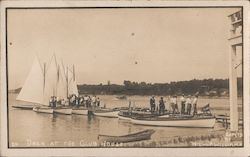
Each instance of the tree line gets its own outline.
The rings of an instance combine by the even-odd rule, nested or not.
[[[124,80],[123,85],[111,84],[109,81],[108,84],[90,85],[84,84],[78,85],[78,89],[80,94],[101,94],[114,95],[112,94],[119,95],[182,95],[180,94],[191,95],[198,94],[202,96],[229,96],[229,79],[205,79],[201,80],[195,79],[187,81],[181,81],[166,83],[155,83],[137,82],[126,80]],[[238,86],[238,95],[242,97],[243,89],[243,83],[242,78],[238,78],[237,82]]]

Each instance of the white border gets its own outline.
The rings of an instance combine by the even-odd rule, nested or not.
[[[70,1],[66,0],[62,1],[23,1],[2,1],[1,4],[1,109],[0,107],[1,115],[1,141],[0,156],[211,156],[245,156],[250,155],[249,146],[249,75],[249,29],[248,18],[247,18],[249,7],[249,3],[246,1],[175,1]],[[61,148],[53,149],[54,148],[46,149],[7,149],[7,130],[6,128],[7,124],[6,87],[6,68],[5,35],[5,8],[8,7],[116,7],[118,6],[129,7],[142,6],[140,7],[155,6],[166,6],[170,7],[193,6],[244,6],[244,79],[244,138],[244,148],[72,148],[65,149]]]

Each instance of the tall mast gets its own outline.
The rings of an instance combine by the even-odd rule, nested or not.
[[[75,81],[75,68],[73,63],[73,81]]]
[[[46,75],[46,63],[44,63],[43,70],[43,93],[45,89],[45,85],[46,77],[45,79]]]
[[[67,65],[66,76],[66,81],[67,93],[67,98],[69,96],[68,93],[68,83],[69,85],[68,78],[68,67]]]
[[[58,96],[58,85],[60,77],[59,69],[60,71],[59,66],[56,59],[56,55],[54,53],[54,59],[57,72],[56,75],[57,75],[56,78],[56,83],[55,92],[55,96]]]

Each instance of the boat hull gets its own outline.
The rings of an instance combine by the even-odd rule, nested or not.
[[[98,138],[100,141],[110,142],[123,143],[138,141],[147,140],[148,140],[152,137],[151,136],[155,131],[151,129],[150,129],[148,130],[147,130],[139,132],[132,134],[125,135],[121,136],[115,136],[103,135],[99,135]]]
[[[14,105],[11,107],[25,110],[32,110],[34,107],[35,106],[29,105]]]
[[[215,124],[216,120],[215,118],[200,118],[194,119],[196,118],[188,119],[169,119],[171,118],[164,120],[155,120],[131,119],[131,122],[134,124],[143,125],[156,126],[173,127],[189,127],[206,128],[213,128]]]
[[[131,117],[126,117],[118,114],[118,118],[124,120],[126,120],[130,121],[131,119]]]
[[[54,108],[54,113],[63,114],[69,115],[72,114],[72,108]]]
[[[40,113],[44,113],[53,114],[54,110],[52,108],[46,107],[33,107],[33,111]]]
[[[95,111],[94,114],[96,116],[106,117],[111,118],[118,118],[118,115],[119,111]]]
[[[88,115],[88,109],[78,108],[73,109],[75,108],[72,109],[72,114],[84,115]]]

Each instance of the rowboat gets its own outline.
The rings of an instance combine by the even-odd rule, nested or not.
[[[63,114],[69,115],[72,114],[72,108],[66,107],[58,107],[54,108],[54,113]]]
[[[115,98],[122,100],[126,100],[128,98],[124,95],[122,96],[118,96]]]
[[[141,131],[136,133],[130,134],[119,136],[102,135],[98,135],[98,140],[103,141],[109,142],[124,143],[138,141],[144,140],[148,140],[152,137],[151,136],[155,131],[152,129],[146,129],[148,130]]]
[[[139,117],[132,117],[131,121],[133,124],[144,125],[154,126],[173,127],[189,127],[208,128],[213,128],[215,124],[216,120],[217,119],[213,116],[189,116],[181,117],[183,116],[180,116],[176,117],[151,117],[147,118]]]
[[[98,116],[112,118],[118,118],[118,116],[119,110],[107,109],[100,109],[96,110],[92,113],[96,116]]]
[[[88,115],[88,109],[84,107],[74,107],[76,108],[72,108],[72,114],[86,115]]]
[[[15,108],[27,110],[31,110],[35,107],[32,105],[14,105],[11,107]]]
[[[40,113],[44,113],[53,114],[54,110],[52,108],[48,107],[33,107],[33,111]]]

